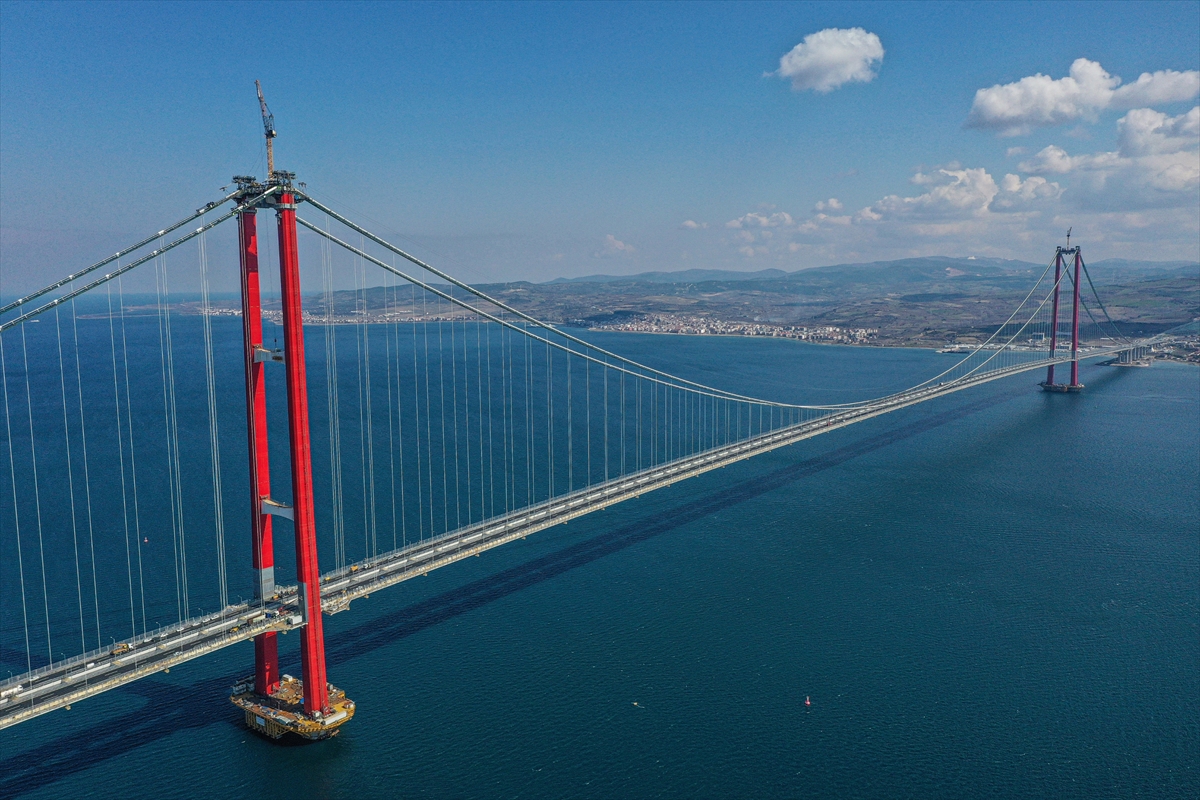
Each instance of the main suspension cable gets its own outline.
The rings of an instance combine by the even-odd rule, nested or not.
[[[402,271],[325,231],[304,219],[297,217],[297,223],[366,260],[398,276],[431,294],[491,321],[506,327],[536,341],[575,355],[637,379],[646,380],[673,386],[682,390],[714,397],[732,398],[764,406],[821,408],[821,406],[799,406],[733,394],[672,376],[666,373],[643,366],[633,361],[611,353],[522,314],[517,315],[527,322],[525,326],[518,325],[455,297]],[[590,350],[600,353],[601,357],[573,350],[564,345],[529,330],[529,324],[545,329],[570,341],[582,344]],[[654,374],[649,375],[603,360],[609,357]],[[507,306],[496,302],[499,306],[507,310]],[[665,376],[666,380],[657,376]]]
[[[262,200],[279,191],[281,187],[271,187],[261,194],[239,205],[220,217],[175,240],[171,243],[125,265],[75,290],[66,293],[26,313],[0,324],[0,332],[20,324],[42,313],[79,296],[151,260],[232,218],[246,209],[257,206]],[[67,283],[67,278],[26,297],[33,299]],[[157,235],[143,243],[143,245],[161,236]],[[76,275],[83,275],[90,271],[90,268]],[[109,263],[114,259],[109,259],[101,264]],[[163,234],[173,229],[164,229]]]
[[[501,309],[518,317],[528,323],[552,332],[574,343],[665,379],[669,382],[680,383],[714,394],[759,403],[786,406],[790,404],[775,403],[720,390],[664,372],[603,349],[594,344],[565,332],[549,323],[541,321],[504,303],[432,266],[386,241],[329,208],[305,193],[297,192],[298,196],[319,210],[365,237],[438,277]],[[466,303],[442,295],[461,307],[471,309]],[[395,271],[407,280],[424,285],[415,279]],[[384,264],[368,256],[368,260],[386,268]],[[315,228],[308,223],[302,223],[307,227],[320,233],[320,229]]]
[[[238,192],[233,192],[219,201],[210,202],[193,214],[125,249],[86,268],[57,281],[32,293],[0,307],[0,316],[54,290],[72,282],[147,245],[173,231],[201,217],[212,209],[236,196]]]

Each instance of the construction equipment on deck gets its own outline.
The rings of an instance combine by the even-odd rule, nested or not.
[[[260,81],[255,80],[263,123],[266,141],[267,165],[267,180],[271,180],[274,173],[273,150],[273,139],[277,135],[276,133],[273,115],[269,110],[264,97]]]

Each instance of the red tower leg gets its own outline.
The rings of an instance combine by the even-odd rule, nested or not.
[[[251,497],[252,562],[255,573],[256,599],[261,602],[275,594],[272,528],[270,516],[262,514],[262,498],[270,496],[269,456],[264,373],[264,363],[255,359],[255,354],[262,346],[262,332],[256,214],[253,209],[238,214],[241,273],[241,278]],[[255,689],[260,694],[269,695],[279,684],[276,632],[272,631],[255,636]]]
[[[1062,265],[1061,247],[1056,253],[1055,266],[1054,294],[1052,304],[1052,320],[1050,344],[1050,358],[1054,359],[1057,343],[1057,332],[1059,305],[1059,294]],[[1046,382],[1046,386],[1054,386],[1054,379],[1055,365],[1051,363],[1048,367]]]
[[[329,700],[324,652],[323,629],[313,498],[308,406],[294,195],[286,191],[279,196],[278,225],[290,446],[299,602],[305,624],[301,632],[301,651],[305,710],[308,714],[329,712]]]
[[[1078,375],[1079,319],[1080,291],[1081,265],[1082,261],[1080,249],[1076,248],[1074,266],[1072,325],[1071,373],[1070,386],[1079,386]]]

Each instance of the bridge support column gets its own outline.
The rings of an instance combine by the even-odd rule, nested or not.
[[[308,406],[295,207],[295,195],[286,191],[280,194],[277,210],[281,285],[282,291],[288,414],[299,603],[305,624],[301,631],[301,652],[305,713],[320,716],[330,711],[324,649],[322,613],[313,498]]]
[[[1069,271],[1071,267],[1065,264],[1064,256],[1074,255],[1071,328],[1071,370],[1070,381],[1067,385],[1054,383],[1055,366],[1052,362],[1047,368],[1047,379],[1040,384],[1045,392],[1080,392],[1083,387],[1078,381],[1078,356],[1080,285],[1082,261],[1081,247],[1069,248],[1060,247],[1056,248],[1055,267],[1055,279],[1051,315],[1052,319],[1049,357],[1052,361],[1056,357],[1061,283],[1065,268]]]
[[[1073,294],[1072,327],[1071,374],[1069,387],[1077,390],[1082,387],[1078,379],[1079,318],[1081,268],[1082,260],[1080,247],[1075,247]]]
[[[1061,247],[1057,249],[1055,263],[1055,279],[1052,306],[1050,342],[1050,358],[1053,359],[1056,353],[1059,312],[1060,284],[1063,263]],[[1047,376],[1044,386],[1048,387],[1054,385],[1055,364],[1050,364],[1047,369]]]
[[[270,497],[270,478],[264,371],[264,363],[255,357],[262,348],[262,329],[256,212],[248,210],[238,214],[246,387],[251,500],[252,562],[255,573],[256,600],[262,603],[274,594],[273,544],[271,517],[262,513],[262,497]],[[276,632],[271,631],[255,636],[255,691],[267,696],[279,686],[279,677]]]

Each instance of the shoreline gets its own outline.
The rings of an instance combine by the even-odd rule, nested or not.
[[[776,329],[786,334],[782,335],[772,332],[637,330],[626,330],[559,323],[547,323],[559,328],[602,334],[676,336],[779,340],[809,345],[906,349],[939,351],[948,348],[961,347],[965,350],[945,353],[949,355],[965,355],[975,349],[980,343],[915,342],[888,336],[878,329],[858,329],[835,326],[815,326],[811,328],[796,326],[786,329],[781,326],[759,325],[763,330]],[[386,315],[354,316],[341,315],[331,318],[312,312],[304,312],[303,324],[307,326],[408,324],[481,321],[480,317],[467,313],[459,315],[397,316]],[[1193,345],[1196,360],[1171,353],[1152,354],[1152,361],[1173,362],[1200,366],[1200,341]],[[152,306],[136,306],[124,309],[127,317],[156,316],[160,310]],[[215,307],[209,310],[208,317],[242,317],[239,308]],[[187,316],[203,316],[204,312],[189,303],[175,308],[175,313]],[[264,310],[264,319],[275,324],[281,324],[282,311]],[[79,319],[106,319],[108,314],[80,314]],[[796,331],[805,335],[785,335]],[[854,334],[846,337],[842,332]]]

